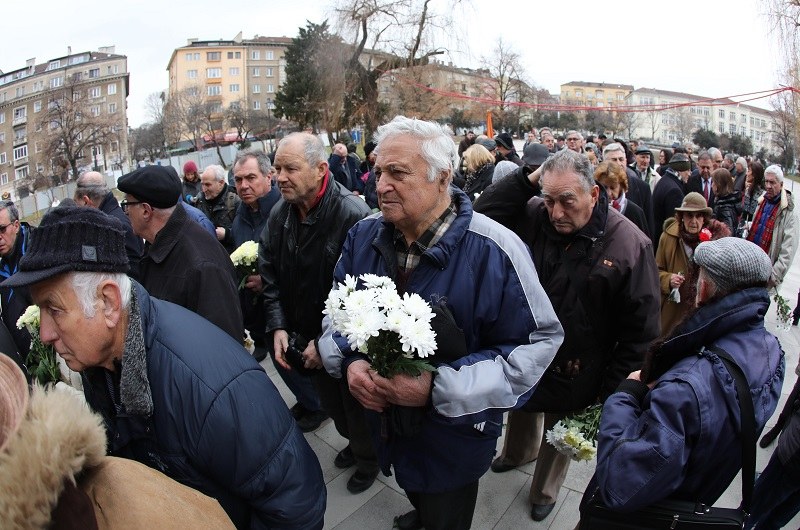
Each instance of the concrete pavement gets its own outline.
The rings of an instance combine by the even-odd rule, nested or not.
[[[481,479],[472,529],[504,529],[535,528],[559,530],[573,530],[579,521],[578,505],[594,469],[593,461],[589,463],[572,463],[554,511],[542,523],[530,519],[527,498],[535,462],[505,473],[497,474],[490,471]],[[305,436],[319,458],[328,492],[328,504],[324,528],[345,530],[392,529],[393,518],[410,510],[411,506],[394,479],[380,475],[371,488],[361,494],[353,495],[346,490],[346,483],[353,471],[334,468],[333,461],[337,453],[346,446],[346,440],[339,435],[329,419],[315,432]],[[766,317],[768,329],[777,335],[786,354],[787,376],[783,386],[782,401],[776,410],[780,411],[796,379],[794,369],[797,365],[800,346],[800,330],[797,326],[787,330],[778,326],[774,302]],[[779,292],[789,301],[789,305],[794,308],[800,283],[800,259],[796,259]],[[741,483],[737,477],[716,505],[728,507],[738,506],[741,498]],[[293,396],[280,379],[270,361],[266,359],[262,364],[289,406],[295,403]],[[776,445],[757,451],[757,472],[764,468]],[[800,528],[800,516],[796,516],[786,528]],[[503,437],[498,440],[498,453],[502,447]],[[774,424],[777,414],[766,427]]]

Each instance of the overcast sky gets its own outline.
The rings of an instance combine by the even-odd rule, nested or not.
[[[663,2],[619,1],[615,4],[594,0],[575,0],[544,2],[529,0],[473,0],[453,13],[460,20],[438,41],[452,53],[442,59],[460,66],[479,67],[481,57],[490,56],[499,36],[521,55],[528,79],[556,94],[561,83],[577,80],[614,83],[686,92],[706,97],[721,97],[764,90],[777,86],[778,51],[759,0],[733,0],[725,4],[696,0],[671,0]],[[147,120],[143,103],[148,94],[168,88],[167,63],[174,48],[185,45],[188,38],[231,39],[241,30],[245,39],[258,35],[293,37],[306,20],[318,23],[330,16],[331,0],[266,0],[243,3],[197,0],[190,1],[150,0],[119,2],[39,0],[35,2],[7,0],[2,8],[6,24],[0,56],[0,70],[9,71],[23,67],[26,60],[35,56],[37,64],[66,54],[69,45],[75,53],[115,44],[117,53],[127,55],[130,75],[129,122],[134,128]],[[766,99],[752,104],[767,107]]]

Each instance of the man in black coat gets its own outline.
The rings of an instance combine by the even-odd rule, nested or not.
[[[19,221],[19,214],[13,202],[9,200],[0,202],[0,280],[4,280],[14,274],[18,269],[19,263],[27,250],[33,230],[28,224]],[[29,351],[31,338],[26,328],[18,329],[15,323],[32,302],[26,287],[15,288],[0,286],[0,302],[2,309],[2,322],[8,330],[16,347],[16,351],[4,351],[25,371],[23,363]]]
[[[711,174],[714,169],[714,163],[711,154],[705,150],[698,155],[697,167],[696,171],[692,173],[688,180],[685,188],[687,193],[694,191],[703,195],[709,207],[713,207],[714,193],[712,189]]]
[[[118,189],[127,195],[121,206],[129,218],[135,232],[148,243],[140,268],[141,283],[153,296],[182,306],[202,316],[241,343],[245,335],[233,263],[225,250],[210,234],[190,219],[184,208],[178,206],[181,192],[181,182],[162,166],[146,166],[121,177],[118,182]]]
[[[655,236],[655,226],[653,213],[652,196],[650,188],[648,184],[638,177],[635,171],[626,165],[626,157],[624,147],[618,143],[612,143],[604,147],[603,152],[603,160],[617,164],[625,170],[628,180],[628,190],[626,193],[626,198],[641,208],[644,214],[646,225],[645,234],[655,243],[658,239],[653,239]]]
[[[673,216],[676,208],[681,206],[684,197],[686,193],[685,186],[686,181],[689,177],[691,166],[688,156],[682,153],[677,153],[671,158],[666,171],[656,185],[653,194],[653,216],[655,221],[653,247],[657,248],[665,220]]]
[[[235,242],[231,229],[241,200],[233,189],[229,187],[226,181],[226,170],[220,165],[209,165],[203,171],[201,177],[201,192],[198,196],[196,207],[208,217],[215,227],[215,236],[228,253],[232,253],[236,248]]]
[[[76,181],[76,189],[73,198],[77,205],[97,208],[107,214],[119,220],[125,228],[125,246],[130,268],[128,275],[135,279],[139,279],[139,265],[144,249],[142,238],[138,237],[134,232],[130,221],[120,207],[116,198],[108,188],[105,178],[100,172],[90,171],[82,174]]]

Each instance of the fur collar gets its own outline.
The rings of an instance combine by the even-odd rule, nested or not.
[[[27,413],[16,435],[10,441],[5,451],[0,454],[0,511],[3,521],[3,528],[18,529],[48,528],[51,518],[51,512],[63,490],[65,479],[75,483],[75,477],[81,470],[98,465],[105,456],[106,438],[100,417],[92,413],[85,403],[65,392],[58,390],[46,392],[37,385],[33,389]]]

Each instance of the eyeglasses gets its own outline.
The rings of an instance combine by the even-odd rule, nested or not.
[[[143,201],[133,201],[123,200],[120,202],[120,206],[123,211],[123,212],[127,213],[129,206],[140,204],[143,204]]]
[[[0,234],[5,234],[7,228],[15,224],[15,222],[11,222],[11,223],[4,225],[0,225]]]
[[[567,138],[566,141],[578,141],[579,139],[580,138],[572,137],[571,138]]]

